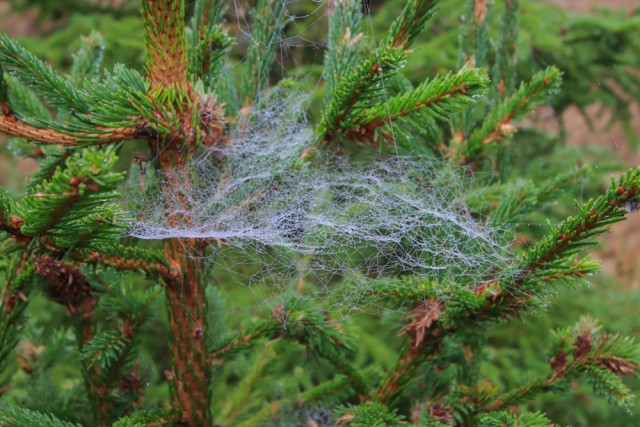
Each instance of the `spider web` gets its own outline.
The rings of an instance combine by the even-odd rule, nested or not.
[[[333,149],[319,149],[311,161],[300,166],[300,155],[315,145],[314,131],[306,116],[311,101],[305,95],[268,89],[250,109],[244,109],[228,132],[231,145],[211,148],[184,167],[173,171],[171,176],[156,175],[149,169],[141,177],[137,169],[132,170],[124,199],[133,218],[129,235],[143,239],[155,240],[180,237],[204,239],[211,243],[208,250],[191,256],[204,258],[211,267],[213,280],[226,287],[233,276],[233,283],[247,285],[255,293],[258,306],[270,305],[291,291],[320,300],[327,308],[340,309],[344,314],[377,306],[375,299],[367,298],[371,293],[370,279],[406,277],[456,284],[473,284],[492,279],[512,263],[504,230],[492,229],[469,213],[463,199],[472,180],[469,173],[431,156],[415,154],[381,154],[369,147],[349,148],[349,154],[339,154]],[[313,62],[323,63],[325,47],[309,40],[319,25],[326,34],[328,9],[324,3],[315,3],[310,13],[297,15],[292,11],[301,1],[284,3],[285,15],[294,25],[285,35],[276,33],[276,70],[279,78],[289,77],[285,64],[297,65],[301,50],[318,52]],[[235,21],[237,37],[241,45],[251,40],[252,34],[245,4],[235,1],[226,11]],[[363,30],[373,47],[375,36],[370,4],[366,3]],[[229,60],[225,73],[231,74],[238,63]],[[413,287],[415,281],[394,281],[399,286]],[[167,216],[186,220],[167,224]],[[190,183],[177,188],[169,186],[169,182]],[[167,210],[167,206],[185,206],[180,210]],[[444,286],[441,297],[446,299],[448,292]],[[300,78],[315,78],[312,72]]]
[[[192,254],[207,258],[219,268],[237,272],[248,271],[242,280],[246,285],[270,284],[268,293],[260,286],[260,300],[267,301],[299,285],[301,280],[311,284],[304,293],[328,301],[332,308],[363,309],[354,304],[370,291],[366,279],[409,275],[432,280],[471,283],[489,279],[510,261],[501,230],[489,228],[471,216],[464,202],[465,187],[460,179],[460,171],[441,161],[425,155],[379,154],[365,147],[350,155],[338,154],[331,150],[318,150],[311,162],[298,166],[300,156],[314,144],[314,134],[305,116],[307,103],[301,94],[296,93],[264,102],[242,119],[230,133],[232,144],[222,147],[213,147],[185,167],[174,170],[171,176],[145,176],[146,197],[132,191],[127,198],[138,219],[131,224],[130,235],[141,239],[196,238],[212,241],[211,254]],[[363,295],[347,295],[335,291],[335,283],[347,281],[360,284],[347,289]],[[191,184],[173,188],[168,182],[183,182]],[[167,216],[185,220],[168,224]],[[140,178],[133,176],[131,189]]]

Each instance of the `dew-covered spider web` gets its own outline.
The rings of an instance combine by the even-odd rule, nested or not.
[[[365,278],[395,277],[409,274],[429,279],[473,283],[489,279],[509,261],[501,233],[471,216],[464,202],[464,189],[458,172],[442,161],[423,155],[381,155],[368,148],[350,154],[339,154],[332,150],[318,150],[310,162],[300,163],[300,156],[315,143],[312,129],[306,119],[304,97],[296,94],[267,102],[244,118],[230,134],[232,144],[210,149],[184,168],[173,171],[174,176],[146,177],[146,197],[130,195],[129,201],[137,201],[134,210],[138,219],[131,225],[131,235],[143,239],[191,238],[206,239],[211,245],[211,262],[228,270],[245,271],[245,284],[269,283],[269,295],[260,295],[265,300],[281,294],[304,279],[312,285],[311,295],[331,299],[330,304],[350,309],[348,301],[359,300],[358,296],[332,292],[332,283],[346,280],[357,281],[360,287],[349,287],[349,292],[368,292]],[[166,216],[185,218],[182,222],[168,224]],[[169,211],[166,206],[185,206],[189,208]],[[169,186],[166,182],[182,182],[181,186]]]
[[[327,308],[340,308],[345,313],[377,306],[375,298],[371,298],[371,279],[409,277],[444,283],[475,284],[492,279],[512,262],[504,231],[488,227],[483,220],[470,214],[465,203],[465,192],[472,180],[467,172],[426,154],[382,154],[369,146],[336,150],[335,146],[319,148],[309,162],[300,162],[301,155],[317,145],[312,124],[306,117],[311,101],[301,93],[286,94],[269,88],[255,104],[245,109],[228,126],[227,137],[230,144],[214,145],[183,168],[174,170],[171,176],[156,175],[149,168],[140,176],[134,168],[125,196],[133,220],[129,234],[140,239],[196,238],[207,242],[207,249],[191,254],[203,258],[212,269],[214,282],[247,286],[255,293],[258,305],[272,304],[291,290],[322,301]],[[327,30],[327,6],[317,2],[303,14],[292,11],[299,2],[284,3],[285,14],[295,30],[276,35],[275,81],[290,76],[285,66],[305,65],[299,50],[313,51],[313,64],[322,66],[325,47],[308,34]],[[238,44],[247,44],[253,35],[244,3],[235,1],[226,9],[235,26]],[[362,30],[374,45],[376,36],[367,2]],[[224,73],[230,76],[241,61],[229,61]],[[316,79],[310,87],[321,85],[321,78],[311,73],[298,79]],[[394,281],[399,286],[415,286],[413,281]],[[169,224],[166,217],[184,218]],[[446,287],[440,287],[444,299],[448,293]],[[170,186],[168,182],[181,182],[180,186]]]

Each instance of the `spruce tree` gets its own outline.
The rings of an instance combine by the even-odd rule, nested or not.
[[[231,74],[228,59],[234,41],[223,22],[222,1],[197,0],[188,18],[181,0],[145,0],[140,3],[147,50],[144,74],[122,65],[103,72],[101,35],[87,36],[68,75],[61,74],[6,35],[0,35],[0,131],[18,140],[24,155],[37,158],[39,167],[21,198],[0,191],[1,260],[0,369],[2,373],[0,419],[7,426],[118,425],[261,425],[315,408],[332,408],[331,423],[354,426],[441,425],[496,426],[511,425],[546,426],[551,423],[543,413],[517,410],[517,406],[544,392],[562,392],[574,381],[585,380],[614,404],[629,408],[634,397],[621,378],[638,373],[640,347],[627,336],[602,332],[596,321],[584,316],[574,327],[558,330],[549,348],[547,375],[527,379],[515,390],[505,390],[484,380],[478,367],[492,326],[544,308],[556,288],[586,284],[599,265],[587,254],[596,237],[640,207],[640,169],[633,169],[612,180],[604,194],[577,205],[574,214],[549,227],[545,235],[525,248],[508,248],[517,231],[510,224],[558,199],[589,167],[576,167],[540,183],[512,177],[511,144],[520,120],[561,91],[561,72],[552,65],[521,82],[517,76],[518,1],[504,1],[498,39],[489,38],[487,14],[498,8],[483,0],[469,1],[460,39],[460,66],[414,86],[399,73],[412,55],[417,36],[437,17],[437,0],[409,0],[382,39],[369,41],[362,35],[362,4],[354,0],[331,0],[323,76],[323,105],[312,127],[288,108],[303,90],[295,80],[275,78],[276,43],[290,19],[280,0],[258,0],[248,14],[252,25],[245,60]],[[270,286],[285,280],[284,292],[261,318],[245,318],[236,330],[227,330],[221,290],[214,285],[211,272],[245,246]],[[380,329],[400,336],[392,365],[364,366],[357,356],[363,344],[330,301],[354,308],[377,307],[369,316]],[[147,352],[152,319],[162,319],[160,300],[166,307],[167,342],[158,343],[168,350],[170,366],[160,374],[170,389],[167,401],[148,402],[145,386],[155,372]],[[38,338],[26,314],[37,291],[64,309],[70,326]],[[72,389],[54,382],[54,364],[65,352],[74,355],[82,381]],[[297,382],[296,394],[256,387],[270,369]],[[289,359],[312,355],[302,374],[274,366],[278,353]],[[116,166],[132,144],[147,149],[130,160],[134,186]],[[131,208],[121,196],[126,189],[143,204],[142,209]],[[230,379],[229,370],[247,363],[242,379]],[[268,274],[284,263],[288,274]],[[14,372],[16,355],[23,378]],[[219,200],[235,202],[219,209]]]

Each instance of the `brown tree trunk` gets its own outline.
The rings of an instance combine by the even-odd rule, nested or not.
[[[180,272],[175,276],[176,280],[166,284],[166,291],[171,337],[171,351],[173,359],[172,371],[168,375],[172,387],[175,406],[180,409],[184,422],[189,426],[211,426],[210,398],[209,389],[210,371],[204,337],[206,326],[206,308],[205,287],[201,279],[201,263],[192,253],[196,243],[195,239],[173,239],[165,242],[165,252],[172,265],[177,267]]]

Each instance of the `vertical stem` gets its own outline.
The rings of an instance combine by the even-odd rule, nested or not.
[[[151,92],[156,99],[158,107],[158,117],[171,117],[171,132],[162,136],[156,149],[157,167],[164,173],[167,192],[190,185],[188,173],[178,170],[188,164],[200,143],[198,129],[194,129],[195,108],[198,104],[198,97],[193,91],[187,77],[188,59],[184,23],[184,0],[142,0],[142,13],[145,21],[147,56],[147,70],[151,85]],[[180,425],[193,427],[208,426],[212,424],[209,387],[210,373],[204,335],[207,329],[205,287],[202,281],[202,265],[196,254],[198,246],[197,239],[177,238],[166,240],[164,246],[165,253],[170,265],[170,276],[166,281],[166,293],[171,336],[172,367],[169,375],[174,405],[181,413]],[[191,220],[188,214],[176,213],[189,211],[189,201],[179,198],[167,197],[165,215],[168,225],[190,224]]]
[[[172,266],[177,268],[180,272],[171,283],[167,283],[166,290],[171,336],[171,351],[173,358],[171,377],[174,396],[174,403],[181,411],[183,421],[189,426],[197,427],[211,425],[209,382],[211,377],[204,337],[206,329],[206,307],[205,288],[201,278],[201,261],[190,255],[196,244],[195,239],[172,239],[165,242],[165,252]]]
[[[165,241],[164,250],[170,265],[171,277],[166,284],[166,291],[169,322],[170,322],[172,365],[170,379],[173,396],[174,406],[180,410],[182,422],[191,427],[208,426],[211,422],[209,383],[211,378],[204,336],[207,326],[205,287],[202,278],[202,264],[197,255],[198,241],[192,238],[174,238]],[[173,189],[190,185],[188,174],[175,169],[185,165],[188,161],[196,141],[183,134],[165,139],[165,146],[158,156],[159,165],[165,173],[167,192]],[[166,218],[169,224],[190,224],[191,218],[187,215],[174,213],[188,211],[189,201],[184,199],[168,197]],[[178,149],[170,144],[172,140],[181,140],[184,149]],[[188,123],[188,113],[184,114],[183,123]],[[187,135],[193,134],[187,131]]]
[[[161,87],[168,88],[172,86],[184,86],[187,81],[187,66],[186,43],[184,31],[184,0],[142,0],[142,13],[145,24],[145,35],[147,58],[147,71],[153,87]]]

